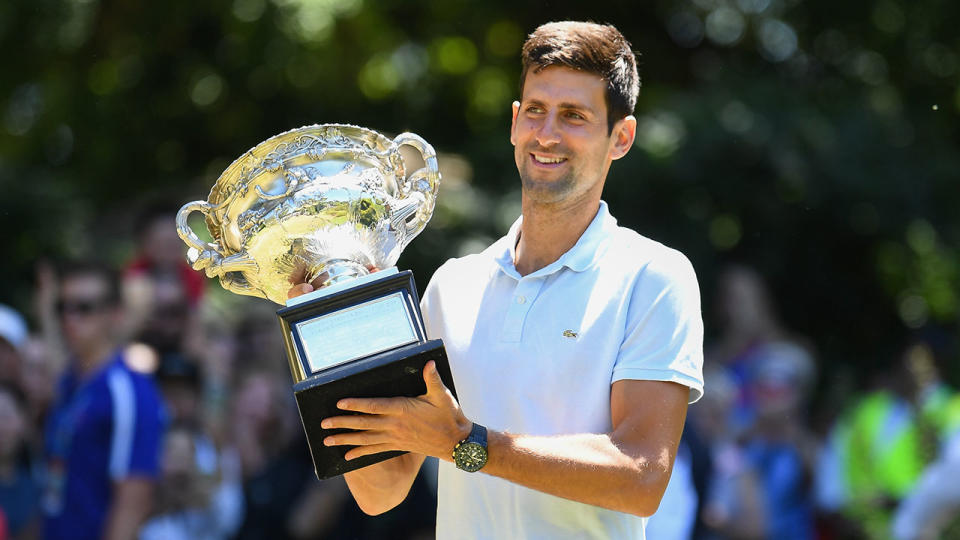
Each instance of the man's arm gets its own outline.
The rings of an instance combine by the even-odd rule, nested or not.
[[[140,527],[146,519],[153,507],[154,483],[152,479],[141,477],[132,477],[114,482],[112,500],[108,511],[104,534],[105,540],[131,540],[136,538]]]
[[[685,419],[689,388],[669,382],[623,380],[611,386],[611,408],[612,432],[605,434],[577,434],[554,436],[530,436],[488,431],[488,462],[482,472],[556,496],[646,517],[656,511],[669,478]],[[367,414],[332,417],[323,420],[323,428],[349,428],[357,431],[325,438],[326,445],[356,445],[345,456],[350,459],[387,450],[404,450],[452,461],[452,447],[469,434],[471,425],[448,390],[444,387],[434,364],[430,361],[423,371],[428,393],[417,398],[345,399],[338,404],[339,408]]]
[[[381,514],[397,506],[404,500],[413,484],[425,458],[422,454],[409,453],[353,471],[344,474],[344,478],[351,493],[362,511],[369,515]],[[308,283],[297,283],[288,292],[288,298],[293,298],[314,291],[314,286]],[[371,267],[372,272],[378,269]]]
[[[521,485],[560,497],[631,514],[649,516],[656,511],[668,483],[685,419],[689,389],[676,383],[653,381],[621,380],[611,386],[611,412],[614,430],[607,434],[588,434],[542,437],[490,432],[488,436],[488,462],[483,471]]]
[[[425,458],[423,454],[408,453],[379,463],[349,472],[344,475],[348,488],[362,511],[369,515],[377,515],[385,512],[399,505],[406,497],[416,477]]]

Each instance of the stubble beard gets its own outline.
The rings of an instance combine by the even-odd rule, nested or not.
[[[574,192],[577,184],[575,171],[569,169],[560,177],[549,180],[535,178],[529,169],[531,165],[526,161],[529,154],[525,152],[518,170],[521,180],[522,190],[525,196],[534,201],[547,204],[561,202]]]

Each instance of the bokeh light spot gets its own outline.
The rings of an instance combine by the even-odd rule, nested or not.
[[[501,69],[494,67],[488,67],[479,71],[473,78],[472,84],[471,105],[482,114],[491,115],[507,112],[510,101],[511,88],[506,75]]]
[[[190,90],[190,97],[194,104],[200,107],[205,107],[211,105],[219,99],[224,89],[224,81],[220,76],[214,73],[210,73],[198,78]]]
[[[957,72],[958,64],[958,59],[957,54],[949,48],[941,44],[937,43],[930,46],[923,51],[922,58],[923,64],[930,73],[941,78],[947,78],[951,77]]]
[[[857,77],[867,84],[874,85],[878,85],[882,84],[887,80],[888,72],[888,66],[886,60],[882,55],[875,51],[869,50],[862,50],[851,56],[847,66],[848,73]]]
[[[919,219],[910,223],[906,232],[907,244],[918,254],[928,254],[933,252],[936,246],[937,238],[936,232],[931,224],[927,220]]]
[[[742,234],[740,222],[738,218],[731,214],[721,214],[712,219],[709,226],[709,237],[712,244],[716,249],[724,251],[733,248],[740,242]]]
[[[117,62],[110,60],[102,60],[97,62],[90,68],[87,79],[88,87],[94,94],[102,96],[110,94],[115,90],[119,82],[119,72]]]
[[[233,15],[239,20],[246,22],[254,22],[260,19],[266,8],[266,4],[265,0],[234,0],[232,11]]]
[[[16,88],[13,92],[3,118],[4,126],[9,133],[16,136],[26,135],[34,125],[43,108],[43,99],[40,85],[33,83],[26,83]]]
[[[741,102],[734,100],[723,107],[720,112],[719,117],[721,124],[729,132],[742,135],[749,131],[753,127],[755,120],[755,116],[751,110]]]
[[[380,52],[370,58],[361,69],[358,75],[358,84],[360,89],[368,98],[376,100],[382,99],[394,93],[399,86],[401,78],[400,74],[389,55]]]
[[[476,47],[469,39],[458,36],[437,39],[434,43],[432,50],[434,63],[440,71],[450,74],[463,74],[472,71],[476,66],[478,58]]]
[[[926,301],[923,297],[916,294],[907,294],[900,299],[898,307],[898,313],[904,324],[910,328],[920,328],[927,322],[929,315],[929,307]]]
[[[883,0],[876,4],[871,14],[871,20],[876,28],[888,34],[897,34],[904,28],[905,22],[905,17],[902,9],[894,2],[890,0]]]
[[[777,19],[766,19],[761,24],[758,32],[760,51],[762,55],[768,60],[775,62],[781,62],[788,59],[797,51],[798,45],[798,39],[796,34],[791,26]]]
[[[737,0],[737,6],[745,13],[759,14],[765,11],[771,5],[771,0]]]
[[[719,45],[732,45],[738,42],[742,37],[744,33],[746,22],[742,14],[735,9],[728,7],[719,7],[713,11],[707,16],[706,23],[706,35],[713,42]]]
[[[654,157],[663,158],[668,157],[678,150],[686,136],[686,129],[684,123],[676,114],[664,111],[660,111],[649,115],[642,116],[638,121],[635,144]]]
[[[688,10],[676,12],[669,17],[667,21],[667,30],[674,42],[683,47],[692,48],[697,46],[702,42],[704,35],[704,26],[699,16]]]

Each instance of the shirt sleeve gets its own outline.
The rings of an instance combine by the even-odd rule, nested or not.
[[[154,479],[159,473],[160,448],[164,426],[164,410],[156,389],[151,380],[145,377],[132,374],[123,370],[115,369],[110,373],[108,381],[113,407],[113,413],[109,468],[111,479],[120,480],[133,476],[146,476]]]
[[[614,368],[612,380],[650,380],[676,382],[690,388],[689,404],[695,402],[703,395],[703,328],[699,287],[694,270],[686,257],[670,249],[662,259],[650,263],[636,276],[628,306],[625,334]]]

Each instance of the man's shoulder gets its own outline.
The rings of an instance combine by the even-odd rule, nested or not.
[[[156,402],[158,405],[161,401],[160,393],[153,375],[131,365],[128,351],[124,351],[122,359],[111,364],[108,368],[106,373],[105,382],[111,389],[115,396],[117,392],[129,392],[140,402]]]
[[[497,242],[479,253],[469,254],[448,259],[435,271],[431,281],[440,284],[451,280],[460,281],[466,278],[476,279],[476,277],[489,274],[493,266],[497,264],[495,256]]]
[[[680,251],[641,234],[629,228],[619,226],[611,232],[611,241],[601,260],[604,265],[612,265],[632,273],[642,273],[644,277],[665,281],[690,280],[697,281],[691,261]]]

